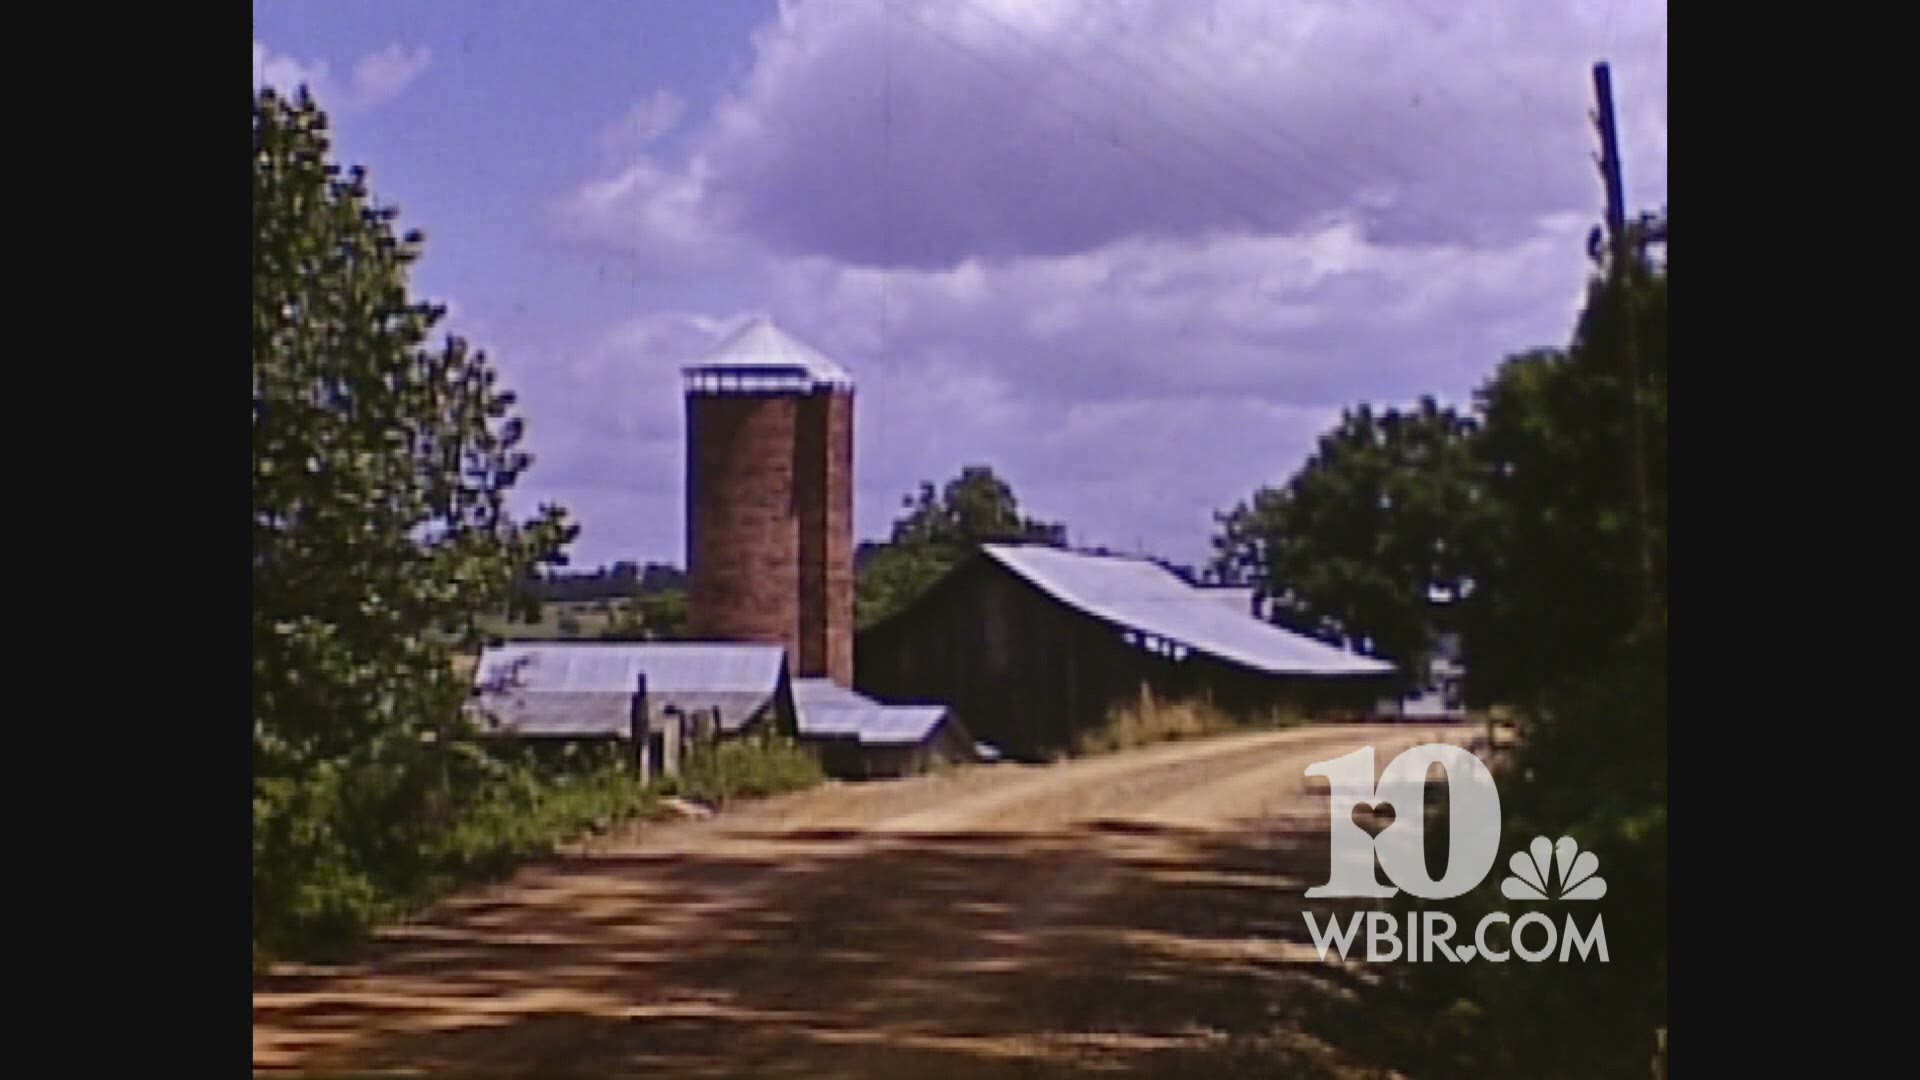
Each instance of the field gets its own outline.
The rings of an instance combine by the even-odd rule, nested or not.
[[[594,601],[549,601],[542,604],[542,615],[540,621],[533,623],[496,619],[482,620],[482,629],[488,636],[508,639],[553,640],[578,638],[595,639],[607,628],[613,616],[628,601],[614,600]]]

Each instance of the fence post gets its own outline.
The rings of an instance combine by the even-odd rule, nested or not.
[[[643,783],[650,780],[650,764],[647,760],[650,728],[647,683],[646,675],[642,673],[638,676],[631,709],[630,724],[630,751],[633,757],[633,764]]]

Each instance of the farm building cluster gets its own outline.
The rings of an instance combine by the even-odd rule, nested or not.
[[[745,324],[705,359],[684,368],[689,642],[504,643],[487,648],[475,670],[473,707],[484,730],[515,739],[622,741],[647,775],[672,774],[694,743],[773,731],[814,746],[827,773],[844,778],[896,776],[997,755],[1034,759],[1057,751],[1144,690],[1163,698],[1204,697],[1225,710],[1251,713],[1283,706],[1367,709],[1382,698],[1393,667],[1284,630],[1259,617],[1250,591],[1197,587],[1150,560],[1035,546],[988,545],[903,610],[856,635],[854,626],[852,378],[842,366],[762,318]]]

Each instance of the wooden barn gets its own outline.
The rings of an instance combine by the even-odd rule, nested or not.
[[[1136,700],[1144,688],[1162,700],[1203,697],[1227,712],[1250,716],[1275,707],[1364,712],[1379,698],[1394,672],[1390,664],[1346,652],[1259,620],[1246,609],[1147,560],[1034,546],[987,545],[911,605],[857,635],[856,687],[881,699],[946,701],[972,734],[1012,756],[1032,760],[1071,747],[1076,734],[1103,725],[1114,707]]]

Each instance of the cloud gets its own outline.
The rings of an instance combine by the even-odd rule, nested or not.
[[[524,379],[543,474],[584,501],[583,558],[679,557],[681,419],[676,372],[746,310],[761,308],[844,363],[858,381],[856,520],[861,537],[883,536],[906,491],[984,462],[1009,479],[1029,513],[1067,521],[1075,540],[1204,560],[1215,513],[1290,474],[1345,404],[1406,403],[1428,392],[1461,407],[1505,355],[1567,341],[1588,270],[1583,238],[1601,212],[1589,119],[1592,59],[1613,59],[1632,207],[1664,201],[1666,156],[1664,13],[1567,2],[1451,9],[1429,0],[1363,5],[1255,0],[1097,5],[958,0],[940,4],[789,3],[757,36],[751,73],[709,112],[684,118],[678,99],[649,98],[602,140],[626,140],[625,161],[573,189],[558,209],[567,228],[708,299],[704,310],[642,311]],[[672,154],[657,135],[687,122]]]
[[[305,84],[318,95],[321,88],[331,86],[325,62],[308,64],[286,55],[275,54],[256,39],[252,44],[253,70],[253,84],[256,91],[266,85],[287,93]]]
[[[431,50],[425,46],[410,50],[396,43],[362,57],[356,64],[351,77],[343,83],[333,77],[327,61],[303,61],[289,55],[277,54],[257,39],[253,43],[253,84],[256,90],[268,85],[287,94],[304,85],[324,108],[343,112],[364,111],[396,98],[430,66]]]
[[[651,460],[668,449],[677,455],[681,429],[679,368],[708,351],[738,316],[716,317],[684,312],[656,312],[625,321],[605,331],[578,350],[568,353],[517,351],[502,354],[503,375],[519,393],[527,416],[529,447],[540,464],[530,475],[544,485],[583,489],[678,491],[679,479],[672,471],[641,467],[641,459]]]
[[[1300,237],[1226,237],[1187,241],[1125,240],[1085,254],[963,264],[950,270],[878,270],[815,259],[779,261],[762,300],[775,319],[846,364],[856,379],[857,526],[863,538],[884,535],[902,496],[924,480],[944,481],[966,464],[989,463],[1010,480],[1030,512],[1066,521],[1079,539],[1203,559],[1214,513],[1287,476],[1344,406],[1359,400],[1405,403],[1426,392],[1463,406],[1500,357],[1527,347],[1565,342],[1584,275],[1582,219],[1542,223],[1540,234],[1501,248],[1384,245],[1342,222]],[[509,385],[523,387],[538,464],[530,477],[576,492],[598,536],[582,540],[589,558],[612,558],[678,520],[683,483],[678,368],[703,353],[746,312],[746,305],[720,313],[655,312],[624,320],[570,358],[552,358],[509,373]],[[655,502],[645,520],[615,509],[644,494]],[[647,554],[679,557],[674,545]]]
[[[410,51],[397,44],[390,44],[385,48],[362,58],[356,66],[350,94],[358,108],[369,108],[396,97],[427,69],[431,61],[431,52],[425,45]]]
[[[614,152],[643,148],[669,131],[679,122],[685,111],[685,102],[671,91],[659,90],[638,102],[615,124],[602,133],[601,140],[604,147]]]
[[[1540,216],[1591,207],[1598,189],[1589,160],[1589,66],[1602,44],[1613,44],[1632,174],[1657,179],[1639,190],[1664,196],[1664,9],[1611,10],[1592,4],[1535,4],[1436,14],[1412,0],[1390,4],[1230,2],[1087,5],[917,1],[877,5],[791,3],[757,36],[755,68],[741,86],[717,106],[678,175],[629,174],[616,193],[603,183],[600,221],[623,242],[647,243],[652,234],[620,227],[672,211],[787,253],[873,266],[941,268],[965,261],[1083,253],[1124,238],[1198,238],[1226,234],[1289,235],[1349,215],[1376,237],[1414,242],[1504,243],[1526,233]]]

